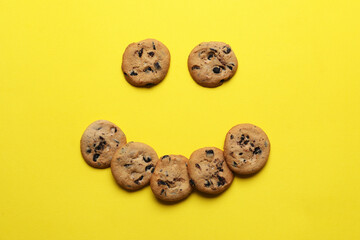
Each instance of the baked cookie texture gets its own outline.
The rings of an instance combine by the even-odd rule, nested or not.
[[[111,161],[114,154],[116,150],[126,144],[126,137],[122,130],[112,122],[105,120],[98,120],[89,125],[84,132],[80,141],[80,146],[82,155],[87,164],[95,168],[105,168],[110,167]]]
[[[170,53],[168,49],[164,44],[159,41],[155,39],[146,39],[136,43],[131,43],[125,50],[123,54],[122,63],[122,70],[127,81],[132,85],[138,87],[150,87],[155,85],[159,83],[164,79],[167,74],[170,64]]]
[[[151,176],[150,185],[152,191],[157,198],[163,201],[170,202],[175,202],[184,199],[190,195],[192,191],[192,187],[190,185],[190,180],[187,169],[188,163],[188,159],[181,155],[166,155],[161,157],[156,166],[153,175]]]
[[[228,167],[226,163],[224,158],[223,151],[217,148],[213,147],[206,147],[197,150],[192,153],[190,157],[189,162],[188,168],[191,184],[199,191],[208,194],[218,194],[224,192],[228,188],[229,188],[233,180],[234,176],[230,169]]]
[[[238,63],[237,59],[234,52],[231,47],[227,44],[222,42],[216,42],[205,42],[201,43],[192,50],[188,58],[188,69],[193,79],[200,85],[206,87],[217,87],[221,85],[226,81],[232,78],[237,71]]]
[[[224,144],[224,156],[227,163],[230,169],[235,173],[242,175],[248,175],[253,174],[257,172],[263,168],[267,162],[269,156],[270,150],[270,142],[265,132],[260,128],[254,125],[250,124],[239,124],[230,129],[226,136]]]
[[[115,153],[112,160],[111,164],[111,168],[112,174],[115,180],[122,188],[133,191],[141,188],[149,184],[152,173],[158,160],[158,156],[154,149],[148,145],[143,143],[137,142],[129,142],[124,146],[118,149]]]

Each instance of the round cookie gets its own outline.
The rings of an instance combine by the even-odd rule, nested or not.
[[[137,190],[149,184],[150,179],[153,171],[158,160],[157,154],[154,149],[147,145],[143,143],[135,142],[129,142],[124,146],[116,151],[113,157],[111,164],[111,168],[112,174],[117,183],[122,187],[128,190]]]
[[[165,77],[168,71],[170,63],[170,53],[166,46],[158,40],[152,39],[148,39],[135,43],[131,43],[125,50],[123,55],[122,66],[122,70],[124,74],[127,81],[132,85],[138,87],[150,87],[155,85],[161,82]]]
[[[113,156],[116,150],[125,144],[126,144],[126,137],[122,130],[112,122],[105,120],[98,120],[89,125],[86,129],[83,134],[80,142],[81,152],[84,159],[89,165],[95,168],[105,168],[109,167]]]
[[[222,85],[224,81],[228,80],[234,75],[236,71],[238,66],[238,62],[236,57],[233,51],[229,45],[225,43],[221,42],[203,42],[194,48],[191,52],[188,58],[188,69],[193,79],[200,85],[206,87],[216,87]]]
[[[253,174],[257,172],[263,168],[267,161],[269,156],[270,150],[270,143],[268,138],[266,134],[263,130],[258,127],[251,124],[239,124],[230,129],[226,136],[224,146],[224,153],[225,159],[230,169],[235,173],[242,175],[246,175]]]
[[[231,184],[234,178],[233,174],[227,165],[224,158],[223,151],[217,148],[213,147],[206,147],[194,151],[190,157],[189,161],[188,170],[192,185],[201,192],[209,194],[217,194],[221,193],[227,189]]]
[[[179,155],[165,155],[159,160],[151,177],[150,184],[152,190],[154,194],[158,199],[169,202],[173,202],[178,201],[184,199],[191,194],[192,188],[190,185],[190,180],[187,169],[187,164],[188,160],[186,157]]]

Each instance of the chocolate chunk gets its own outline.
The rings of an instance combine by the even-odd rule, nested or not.
[[[196,163],[195,166],[196,167],[200,169],[201,171],[201,169],[200,165]]]
[[[135,71],[131,71],[130,74],[132,76],[137,76],[138,75]]]
[[[230,135],[230,139],[233,139],[235,137],[232,135]]]
[[[229,54],[231,52],[231,48],[225,46],[223,47],[223,51],[225,54]]]
[[[259,148],[261,147],[256,147],[253,153],[254,154],[261,154],[262,152],[263,151]]]
[[[143,71],[147,73],[149,72],[153,72],[152,68],[150,67],[148,67]]]
[[[104,140],[105,139],[101,136],[99,136],[100,140]]]
[[[252,143],[249,144],[253,147],[254,147],[254,144]]]
[[[214,151],[212,150],[205,150],[206,156],[209,157],[213,157],[214,155]]]
[[[217,50],[213,48],[210,48],[211,51],[216,52],[217,52]]]
[[[246,145],[249,143],[249,140],[245,140],[243,144]]]
[[[117,128],[115,128],[115,134],[117,132]]]
[[[233,166],[237,167],[235,166],[239,165],[234,161],[233,162]]]
[[[194,181],[191,179],[189,181],[190,185],[194,187],[195,185]]]
[[[195,65],[194,66],[193,65],[191,69],[193,70],[196,69],[200,69],[200,66],[196,65]]]
[[[157,70],[161,69],[161,67],[159,63],[160,62],[155,62],[155,64],[154,65]]]
[[[206,180],[206,181],[204,185],[206,187],[210,187],[211,183],[211,181]]]
[[[240,156],[244,154],[242,153],[241,151],[239,154]]]
[[[240,146],[242,143],[245,139],[245,138],[244,134],[242,134],[239,142],[238,143]]]
[[[152,160],[151,157],[147,157],[146,159],[143,155],[143,160],[147,163],[151,161]]]
[[[229,65],[226,66],[231,70],[233,69],[233,67]]]
[[[95,163],[100,156],[100,154],[95,154],[94,153],[93,160]]]
[[[217,74],[220,73],[220,68],[218,67],[214,67],[213,70],[213,72]]]
[[[141,48],[141,49],[138,53],[138,55],[141,59],[143,52],[143,48]]]
[[[151,57],[153,57],[155,53],[153,52],[148,52],[148,55]]]
[[[86,153],[89,153],[87,154],[91,153],[92,150],[89,148],[87,148]]]
[[[162,188],[160,195],[162,195],[163,194],[165,190],[163,189]]]
[[[249,135],[246,135],[246,138],[249,139]]]
[[[123,72],[124,75],[127,76],[127,73]]]
[[[214,57],[214,56],[211,52],[208,56],[208,60],[212,60],[210,59]]]
[[[155,168],[152,168],[151,173],[154,173]]]
[[[158,186],[163,185],[170,187],[169,183],[167,182],[169,181],[163,181],[159,179],[157,183],[158,183]]]
[[[145,167],[145,171],[147,171],[154,167],[154,166],[155,165],[151,164]]]
[[[225,178],[218,175],[217,176],[217,177],[219,181],[217,183],[218,188],[219,187],[225,185],[226,183],[226,179]]]
[[[143,175],[142,174],[139,178],[134,181],[134,183],[139,185],[140,183],[139,182],[143,179]]]
[[[157,50],[156,49],[154,42],[152,42],[153,50]]]

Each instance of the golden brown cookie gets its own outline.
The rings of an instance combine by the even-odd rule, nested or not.
[[[188,58],[188,69],[193,79],[200,85],[206,87],[216,87],[222,85],[224,81],[228,80],[234,75],[236,71],[238,66],[238,62],[234,52],[228,44],[221,42],[203,42],[194,48],[191,52]]]
[[[116,151],[113,157],[111,164],[111,168],[112,174],[117,183],[122,187],[128,190],[137,190],[149,184],[150,178],[157,162],[158,158],[157,154],[154,149],[147,145],[143,143],[135,142],[129,142],[124,146]]]
[[[231,184],[233,180],[233,174],[227,165],[224,158],[223,151],[217,148],[213,147],[206,147],[194,151],[190,157],[189,161],[188,170],[191,182],[195,188],[201,192],[209,194],[217,194],[221,193],[227,189]]]
[[[126,137],[122,130],[112,122],[105,120],[98,120],[89,125],[86,129],[83,134],[80,142],[81,152],[84,159],[89,165],[95,168],[105,168],[110,167],[111,160],[116,150],[122,146],[126,144]]]
[[[260,128],[251,124],[240,124],[230,129],[226,136],[224,146],[224,155],[227,163],[231,170],[235,173],[242,175],[246,175],[253,174],[257,172],[263,168],[267,161],[269,156],[270,150],[270,143],[268,138],[265,132]]]
[[[170,64],[170,53],[166,46],[158,40],[152,39],[147,39],[137,43],[133,43],[128,46],[123,54],[122,69],[126,79],[131,85],[138,87],[150,87],[155,85],[161,82],[165,77],[168,71]]]
[[[178,201],[184,199],[191,194],[192,190],[189,180],[190,180],[187,169],[188,160],[186,157],[179,155],[165,155],[159,160],[151,177],[150,184],[152,190],[154,194],[158,199],[169,202],[173,202]]]

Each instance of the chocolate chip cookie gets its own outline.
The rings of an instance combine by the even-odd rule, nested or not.
[[[253,174],[257,172],[263,168],[267,161],[269,156],[270,150],[270,143],[268,138],[265,132],[260,128],[251,124],[240,124],[230,129],[226,136],[224,146],[224,153],[225,159],[228,165],[232,171],[238,174],[242,175],[246,175]]]
[[[194,151],[190,157],[189,161],[188,170],[190,178],[191,183],[195,188],[201,192],[209,194],[218,194],[226,190],[231,184],[233,180],[233,174],[227,165],[224,158],[223,151],[217,148],[213,147],[206,147]]]
[[[193,79],[200,85],[206,87],[216,87],[222,85],[224,81],[228,80],[234,75],[236,71],[238,66],[238,62],[234,52],[228,44],[221,42],[203,42],[194,48],[190,54],[188,58],[188,69]]]
[[[89,165],[95,168],[105,168],[109,167],[113,156],[116,150],[122,146],[126,144],[126,137],[122,130],[112,122],[105,120],[98,120],[89,125],[86,129],[83,134],[80,142],[81,152],[84,159]]]
[[[151,177],[150,184],[152,190],[154,194],[158,199],[169,202],[173,202],[178,201],[184,199],[189,196],[192,191],[189,180],[190,180],[187,169],[188,160],[186,157],[179,155],[165,155],[159,160]]]
[[[143,143],[135,142],[129,142],[124,146],[116,151],[113,157],[111,164],[111,168],[112,174],[117,183],[122,187],[128,190],[137,190],[149,184],[150,178],[155,169],[155,166],[158,160],[158,156],[154,149],[147,145]]]
[[[165,77],[168,71],[170,63],[170,53],[166,46],[158,40],[152,39],[147,39],[137,43],[133,43],[128,46],[123,54],[122,69],[126,79],[131,85],[138,87],[150,87],[155,85],[161,82]]]

